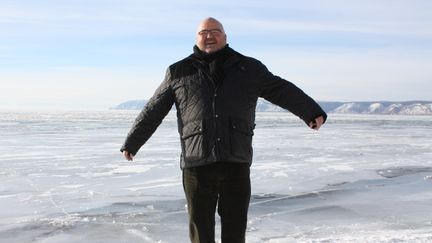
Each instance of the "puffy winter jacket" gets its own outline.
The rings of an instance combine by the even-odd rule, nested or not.
[[[326,118],[326,114],[316,102],[292,83],[272,74],[260,61],[243,55],[231,49],[232,54],[224,64],[225,77],[223,82],[215,82],[201,62],[193,55],[186,58],[170,66],[167,70],[165,78],[145,107],[136,119],[120,151],[125,150],[135,155],[140,148],[151,136],[175,103],[177,111],[178,126],[181,142],[181,168],[186,168],[200,166],[220,161],[244,163],[252,163],[252,140],[255,123],[255,110],[258,97],[262,97],[267,100],[290,111],[307,123],[319,116]]]

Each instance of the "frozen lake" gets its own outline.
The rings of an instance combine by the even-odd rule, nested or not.
[[[161,126],[137,155],[133,163],[123,160],[119,149],[138,111],[104,111],[96,112],[0,111],[0,243],[66,243],[171,242],[175,243],[188,242],[187,218],[179,165],[180,150],[175,113],[170,113]],[[308,129],[302,121],[287,113],[258,113],[254,141],[254,161],[251,168],[252,194],[248,225],[247,242],[392,242],[432,242],[432,116],[417,116],[329,115],[328,121],[319,132]]]

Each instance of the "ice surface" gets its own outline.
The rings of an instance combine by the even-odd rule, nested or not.
[[[420,116],[330,115],[327,124],[318,132],[309,129],[297,118],[287,113],[258,113],[254,142],[254,162],[251,169],[252,190],[247,237],[248,242],[432,242],[432,116]],[[47,112],[1,111],[0,117],[0,242],[36,243],[109,242],[188,242],[188,223],[179,165],[180,153],[175,114],[170,113],[159,129],[137,155],[134,162],[126,162],[118,151],[136,115],[137,111],[67,112]],[[217,222],[217,238],[221,227]]]

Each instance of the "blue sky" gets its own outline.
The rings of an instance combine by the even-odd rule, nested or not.
[[[293,82],[317,100],[323,101],[422,100],[432,100],[432,1],[426,0],[355,0],[256,1],[252,0],[224,1],[204,1],[188,0],[184,1],[108,0],[0,0],[0,109],[105,109],[127,100],[149,98],[162,80],[167,66],[190,54],[194,44],[196,27],[204,17],[213,16],[224,24],[230,46],[238,51],[261,60],[272,72]]]

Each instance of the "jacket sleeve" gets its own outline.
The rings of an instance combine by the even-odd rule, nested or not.
[[[294,84],[277,76],[272,74],[261,62],[258,62],[258,74],[260,85],[260,97],[261,97],[283,108],[288,110],[303,120],[308,125],[311,121],[320,116],[323,116],[325,122],[327,115],[321,107],[310,97]]]
[[[162,122],[163,118],[167,115],[171,108],[174,102],[174,97],[172,89],[170,85],[171,76],[168,68],[164,79],[160,86],[157,89],[154,94],[140,113],[133,124],[131,129],[128,134],[123,145],[120,150],[122,152],[125,150],[135,155],[143,144],[148,140]]]

